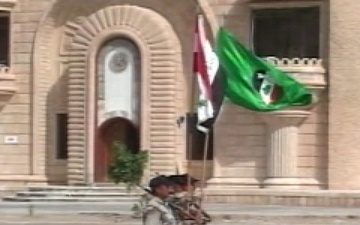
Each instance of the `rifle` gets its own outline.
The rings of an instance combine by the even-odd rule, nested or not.
[[[209,223],[209,222],[213,221],[212,220],[211,216],[202,209],[198,203],[196,203],[196,197],[192,197],[192,199],[191,200],[187,199],[186,200],[186,204],[189,206],[191,206],[195,208],[196,210],[200,212],[202,219],[203,220]]]

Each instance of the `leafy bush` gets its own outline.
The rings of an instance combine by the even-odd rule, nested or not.
[[[147,204],[150,200],[151,198],[149,194],[146,193],[141,195],[137,203],[135,203],[131,209],[133,213],[132,217],[133,216],[135,218],[142,218],[144,210]]]
[[[125,183],[129,190],[135,186],[140,184],[146,164],[148,160],[148,152],[144,151],[140,151],[136,154],[131,151],[127,146],[119,142],[114,142],[112,149],[112,161],[109,168],[109,176],[116,184],[121,183]]]

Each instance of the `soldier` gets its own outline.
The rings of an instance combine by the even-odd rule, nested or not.
[[[185,175],[181,175],[180,177],[182,180],[182,188],[184,192],[188,192],[189,193],[194,194],[198,185],[199,181],[198,179],[192,177],[187,174],[183,174]]]
[[[150,192],[153,196],[151,200],[150,200],[145,208],[144,212],[143,225],[176,225],[177,223],[170,207],[166,204],[165,199],[167,199],[171,190],[170,188],[171,184],[168,179],[163,176],[159,176],[152,179],[149,183]]]
[[[198,205],[199,198],[193,196],[194,192],[195,192],[196,186],[199,181],[191,176],[190,179],[188,174],[184,174],[182,175],[177,175],[169,176],[168,179],[172,181],[175,185],[174,186],[175,194],[170,197],[168,201],[172,203],[172,206],[176,206],[178,207],[173,209],[175,216],[180,223],[184,225],[202,224],[206,224],[208,220],[204,219],[202,215],[202,211],[198,208],[194,207],[194,205]]]

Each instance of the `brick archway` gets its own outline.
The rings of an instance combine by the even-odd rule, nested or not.
[[[152,160],[149,166],[149,173],[158,172],[171,173],[175,168],[174,158],[176,153],[183,151],[183,131],[177,128],[175,121],[178,116],[183,115],[186,104],[183,64],[183,56],[180,42],[170,22],[161,15],[153,10],[133,5],[116,5],[114,0],[107,3],[95,1],[73,1],[75,9],[69,8],[70,2],[56,1],[43,21],[39,30],[36,35],[36,46],[34,54],[33,103],[33,138],[32,173],[37,174],[46,174],[47,148],[51,147],[51,143],[47,141],[48,129],[46,124],[49,107],[43,103],[49,90],[59,75],[66,75],[68,84],[67,109],[69,116],[69,158],[67,163],[68,179],[69,184],[77,184],[92,183],[93,160],[94,142],[93,144],[94,128],[92,110],[94,106],[92,93],[94,88],[95,68],[95,57],[101,45],[114,37],[125,37],[130,39],[139,46],[142,55],[144,68],[141,75],[144,79],[142,101],[150,103],[142,110],[144,123],[141,127],[141,149],[150,150]],[[83,6],[80,12],[75,10],[79,5]],[[55,58],[59,58],[59,62],[53,62]]]
[[[176,77],[178,70],[177,59],[181,58],[180,53],[180,45],[169,23],[162,17],[154,11],[136,6],[112,6],[100,10],[85,19],[73,35],[70,42],[69,73],[68,93],[70,98],[68,105],[70,122],[69,139],[69,151],[75,155],[84,157],[83,164],[87,164],[87,170],[90,175],[93,168],[94,144],[93,140],[95,127],[95,98],[96,69],[95,62],[98,51],[105,42],[115,37],[125,37],[135,42],[140,49],[143,68],[141,72],[142,80],[141,88],[142,92],[141,97],[142,106],[141,119],[141,148],[149,150],[151,155],[150,170],[154,172],[170,173],[175,170],[174,164],[176,140],[175,136],[176,130],[175,124],[177,99],[175,90],[178,84]],[[70,156],[68,166],[69,181],[78,179],[79,157],[72,159]],[[159,135],[158,130],[165,132]],[[163,154],[155,153],[162,150]],[[75,95],[77,99],[70,99]],[[81,138],[84,142],[77,141]],[[85,112],[85,122],[84,114],[78,112]],[[78,89],[85,86],[85,89]]]

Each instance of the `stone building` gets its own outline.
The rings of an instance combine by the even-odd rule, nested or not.
[[[202,11],[206,20],[208,33],[212,40],[220,23],[260,56],[264,57],[309,87],[319,97],[316,105],[267,114],[254,113],[226,103],[214,129],[213,156],[208,161],[208,194],[216,199],[236,195],[250,189],[257,193],[280,190],[356,190],[360,188],[359,144],[360,118],[357,114],[357,102],[360,98],[358,68],[360,25],[357,15],[360,9],[359,0],[270,0],[150,0],[0,0],[0,95],[1,99],[0,126],[0,185],[8,187],[50,184],[89,185],[108,181],[106,170],[109,160],[109,143],[119,139],[135,149],[150,150],[150,160],[146,175],[154,173],[174,173],[177,167],[187,167],[186,125],[175,123],[191,109],[192,41],[196,11]],[[193,173],[199,174],[200,161],[193,161]]]

